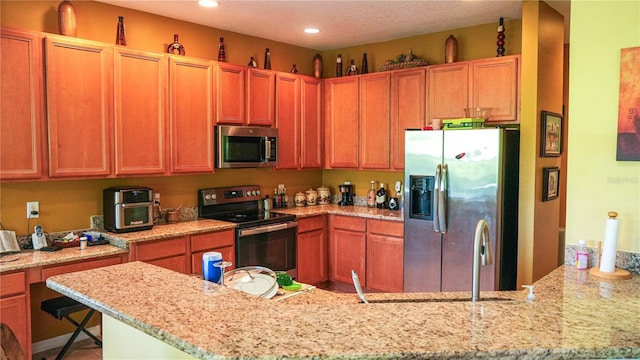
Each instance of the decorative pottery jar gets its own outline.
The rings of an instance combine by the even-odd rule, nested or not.
[[[318,195],[317,202],[318,205],[326,205],[330,204],[331,193],[329,187],[322,186],[322,187],[317,188]]]
[[[305,192],[306,196],[306,201],[307,205],[311,206],[316,205],[317,197],[318,197],[318,193],[316,190],[310,189]]]
[[[297,192],[295,195],[294,200],[296,208],[297,207],[302,207],[306,205],[306,197],[305,193],[301,192]]]

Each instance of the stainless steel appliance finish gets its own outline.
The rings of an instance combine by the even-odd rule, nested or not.
[[[404,290],[409,292],[420,291],[470,291],[472,287],[473,242],[476,225],[482,218],[489,224],[491,245],[494,250],[494,261],[492,265],[483,267],[481,278],[481,290],[514,290],[516,283],[519,150],[519,131],[513,129],[485,128],[484,129],[433,131],[405,130],[405,196]]]
[[[287,271],[293,278],[297,277],[296,255],[297,239],[297,223],[294,215],[284,214],[260,209],[261,192],[259,186],[251,185],[247,186],[220,188],[202,189],[198,191],[198,213],[199,217],[236,223],[235,258],[234,263],[235,267],[254,266],[262,266],[277,271]]]
[[[216,144],[215,155],[217,168],[243,168],[273,166],[277,166],[278,136],[278,130],[274,128],[242,126],[215,126],[215,138]]]
[[[105,229],[114,232],[128,232],[152,229],[153,225],[153,190],[147,187],[127,186],[105,188],[103,191],[103,203],[104,225]]]

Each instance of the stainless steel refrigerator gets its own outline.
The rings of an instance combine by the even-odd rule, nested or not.
[[[409,292],[454,291],[472,291],[473,246],[476,225],[481,218],[488,222],[494,259],[493,264],[481,267],[480,290],[512,290],[516,287],[519,165],[519,129],[482,128],[481,129],[432,131],[405,130],[405,162],[404,221],[405,231],[404,254],[404,291]]]

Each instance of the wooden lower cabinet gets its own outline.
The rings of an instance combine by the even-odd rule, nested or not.
[[[358,273],[362,286],[366,287],[366,232],[366,219],[346,216],[332,215],[330,218],[330,242],[329,246],[330,260],[329,264],[330,272],[329,280],[334,281],[338,281],[348,283],[352,283],[351,271],[354,270]]]
[[[141,261],[149,263],[185,274],[189,274],[190,266],[188,266],[189,261],[188,252],[188,237],[182,237],[137,243],[133,246],[130,255],[131,261]]]
[[[366,273],[366,283],[368,288],[390,292],[403,292],[403,240],[404,231],[402,222],[375,220],[369,219],[367,222],[367,250]]]
[[[195,235],[190,236],[191,254],[191,273],[202,275],[202,258],[204,253],[213,251],[222,253],[222,260],[232,262],[232,265],[224,270],[227,271],[235,268],[235,233],[233,229],[224,231]]]
[[[308,284],[314,285],[328,280],[328,267],[327,232],[326,228],[327,220],[327,215],[321,215],[308,218],[298,219],[297,256],[297,264],[298,276],[297,281]]]
[[[2,323],[7,325],[14,333],[27,359],[31,359],[31,346],[30,315],[29,294],[28,290],[26,272],[17,272],[0,276],[0,318]]]

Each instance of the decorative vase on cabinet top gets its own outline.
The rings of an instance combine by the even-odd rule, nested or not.
[[[67,0],[63,0],[58,7],[58,25],[59,33],[62,35],[75,37],[77,33],[76,17],[76,13],[75,8],[71,2]]]
[[[445,63],[452,63],[457,61],[457,39],[452,35],[450,35],[447,39],[445,43]]]

